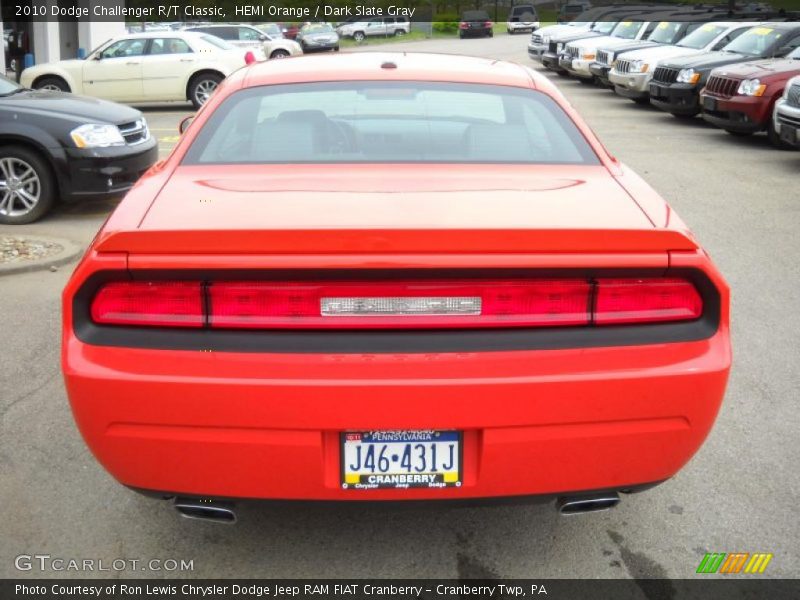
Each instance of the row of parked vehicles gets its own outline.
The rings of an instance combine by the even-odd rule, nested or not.
[[[684,120],[698,116],[736,136],[765,132],[776,147],[799,147],[800,140],[800,21],[798,16],[785,14],[765,20],[759,13],[730,14],[708,9],[666,9],[659,13],[651,6],[592,8],[570,23],[541,28],[533,33],[528,48],[529,56],[560,75],[574,77],[585,83],[613,89],[617,94],[638,103],[649,103]]]

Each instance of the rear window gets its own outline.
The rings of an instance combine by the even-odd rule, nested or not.
[[[218,48],[226,50],[230,50],[235,49],[235,46],[218,37],[214,35],[209,35],[205,34],[201,35],[201,39],[206,42]]]
[[[489,15],[484,11],[467,11],[463,13],[462,21],[489,21]]]
[[[246,89],[233,94],[215,111],[189,149],[183,164],[351,163],[438,162],[463,163],[534,163],[599,164],[598,158],[571,120],[553,100],[541,92],[512,87],[470,84],[399,82],[338,82],[264,86]]]

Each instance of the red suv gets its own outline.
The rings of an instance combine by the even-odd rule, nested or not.
[[[759,61],[721,67],[713,70],[700,96],[703,119],[735,135],[749,135],[762,131],[766,131],[771,142],[778,147],[783,145],[775,131],[772,121],[775,103],[782,95],[788,80],[800,74],[800,46],[785,59]]]

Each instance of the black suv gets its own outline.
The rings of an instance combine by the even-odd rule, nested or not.
[[[694,117],[700,113],[699,92],[703,89],[710,73],[714,68],[768,58],[785,57],[800,45],[800,23],[796,22],[762,23],[748,30],[721,50],[704,54],[672,59],[656,68],[649,88],[650,100],[653,105],[678,117]]]

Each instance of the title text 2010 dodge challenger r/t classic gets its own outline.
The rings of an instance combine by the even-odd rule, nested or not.
[[[643,180],[612,158],[553,85],[527,68],[513,64],[466,57],[363,53],[256,64],[232,74],[198,114],[168,159],[142,178],[103,226],[64,293],[63,370],[77,425],[98,460],[121,484],[176,499],[183,514],[233,520],[230,502],[236,499],[383,500],[467,499],[534,495],[557,496],[564,513],[616,505],[618,493],[642,489],[672,477],[703,444],[721,405],[730,366],[728,288],[709,257],[676,214]]]

